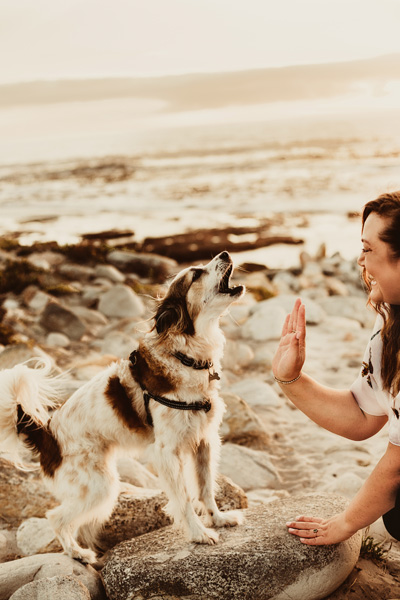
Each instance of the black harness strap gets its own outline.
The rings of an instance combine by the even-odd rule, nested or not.
[[[193,410],[198,411],[202,410],[208,412],[211,408],[211,402],[207,399],[189,404],[170,399],[153,394],[146,389],[140,380],[137,380],[143,392],[143,396],[147,419],[148,426],[153,426],[153,421],[150,410],[149,403],[151,399],[167,407],[182,410]],[[136,349],[130,355],[129,359],[132,365],[137,365],[137,357],[139,353]],[[209,368],[208,366],[200,368]]]
[[[147,418],[147,423],[151,426],[153,426],[153,422],[149,406],[150,398],[161,404],[170,408],[182,410],[196,410],[194,411],[204,410],[204,412],[208,412],[211,408],[211,402],[207,400],[190,404],[185,403],[158,396],[151,393],[143,389],[143,395]]]

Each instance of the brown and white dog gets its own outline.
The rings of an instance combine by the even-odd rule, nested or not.
[[[50,375],[51,365],[45,364],[40,368],[30,368],[25,364],[0,372],[0,448],[8,450],[17,466],[23,464],[23,455],[27,450],[39,456],[41,468],[46,484],[61,504],[46,514],[66,554],[87,563],[96,563],[96,533],[110,515],[120,491],[115,459],[117,449],[151,449],[150,457],[169,500],[167,511],[177,524],[183,525],[190,541],[212,544],[218,542],[218,535],[210,526],[232,526],[241,523],[241,513],[236,511],[221,512],[215,503],[214,488],[220,445],[218,431],[225,405],[218,395],[218,376],[224,341],[218,319],[244,292],[244,286],[228,287],[233,268],[231,257],[224,251],[206,265],[187,268],[174,278],[164,299],[159,302],[152,331],[145,336],[129,359],[115,362],[74,393],[62,407],[49,414],[59,384]],[[185,475],[185,466],[190,463],[197,482],[197,490],[193,490]],[[200,519],[193,506],[195,495],[205,510],[205,523]],[[89,548],[81,548],[78,537]]]

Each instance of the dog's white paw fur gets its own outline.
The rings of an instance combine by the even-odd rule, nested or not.
[[[224,512],[219,511],[211,517],[213,525],[217,527],[227,527],[240,525],[243,523],[244,519],[243,513],[237,510],[228,511]]]
[[[190,534],[190,541],[196,543],[213,545],[219,542],[219,534],[214,530],[210,528],[203,528],[205,529],[200,529],[195,533]]]
[[[73,549],[65,553],[70,556],[70,557],[79,561],[85,564],[96,565],[98,564],[97,556],[95,552],[89,549]]]

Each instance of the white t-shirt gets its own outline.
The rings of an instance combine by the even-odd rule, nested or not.
[[[389,392],[383,389],[381,373],[382,339],[380,333],[383,322],[382,318],[378,315],[373,331],[373,333],[366,349],[360,374],[350,389],[360,407],[365,413],[376,416],[387,415],[389,424],[389,441],[395,445],[400,446],[400,419],[397,417],[393,408],[397,409],[397,414],[400,417],[400,393],[394,398]]]

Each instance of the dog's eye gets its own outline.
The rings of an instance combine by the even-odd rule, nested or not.
[[[200,278],[204,271],[201,269],[197,269],[193,271],[192,282],[193,282],[199,279]]]

